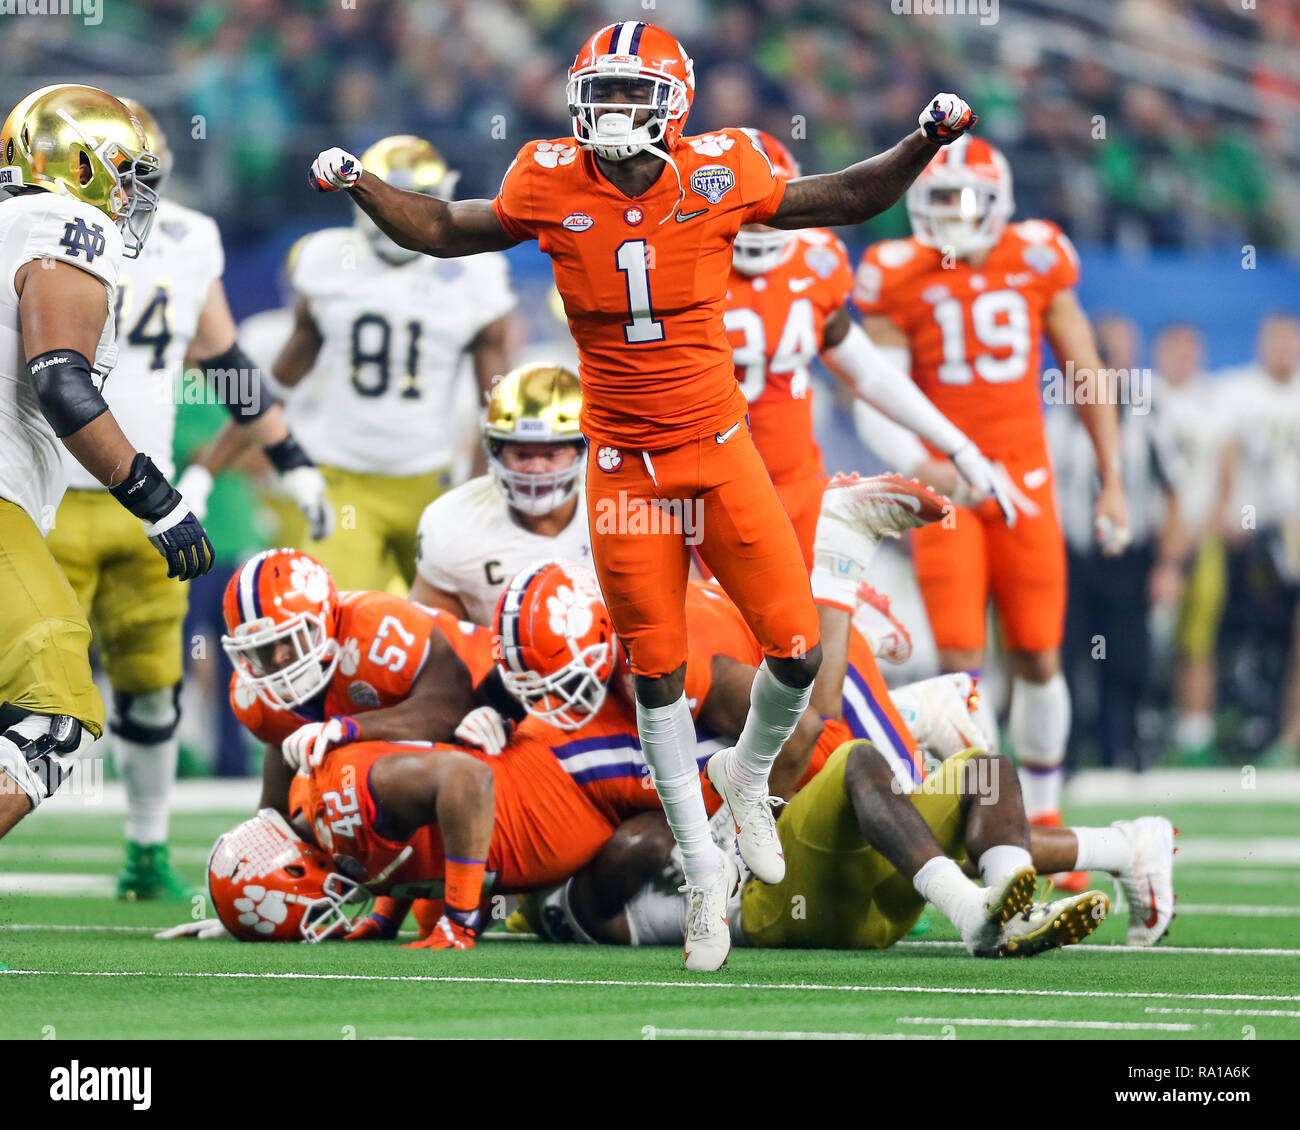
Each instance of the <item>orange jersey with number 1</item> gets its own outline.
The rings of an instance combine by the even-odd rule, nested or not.
[[[677,176],[667,164],[654,184],[638,198],[627,197],[599,172],[594,155],[566,137],[525,145],[507,171],[493,206],[503,229],[516,240],[536,239],[541,250],[551,256],[555,280],[579,354],[583,388],[582,429],[593,442],[650,451],[667,450],[741,420],[748,409],[736,381],[723,320],[734,238],[742,224],[764,222],[777,212],[786,184],[774,175],[767,158],[741,129],[682,138],[673,153]]]
[[[781,263],[757,277],[733,270],[729,283],[724,320],[733,355],[736,378],[750,406],[750,424],[754,440],[775,484],[824,474],[821,457],[814,436],[809,370],[822,348],[825,321],[848,302],[854,277],[844,244],[826,229],[810,229],[792,233]]]

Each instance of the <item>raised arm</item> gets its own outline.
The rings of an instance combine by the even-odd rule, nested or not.
[[[900,199],[941,146],[955,140],[979,121],[965,102],[953,94],[938,94],[920,116],[920,128],[886,151],[835,173],[802,177],[790,181],[777,212],[765,222],[776,228],[789,229],[858,224],[884,211]]]
[[[334,148],[322,152],[313,163],[309,181],[319,191],[346,190],[382,231],[402,247],[437,257],[456,257],[509,248],[518,242],[504,231],[489,200],[447,201],[430,196],[398,189],[362,169],[360,160],[342,149]]]

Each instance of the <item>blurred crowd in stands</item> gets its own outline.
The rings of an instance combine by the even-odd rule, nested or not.
[[[269,229],[302,212],[300,185],[305,160],[331,141],[360,152],[382,130],[428,135],[463,169],[462,194],[490,195],[519,143],[568,132],[564,74],[584,37],[610,19],[647,18],[665,25],[687,45],[702,76],[691,127],[753,124],[791,141],[808,172],[837,168],[886,147],[915,126],[917,107],[936,90],[960,91],[983,116],[982,134],[1004,147],[1016,172],[1020,211],[1059,220],[1079,242],[1114,241],[1133,248],[1250,245],[1300,250],[1300,214],[1283,202],[1296,196],[1300,154],[1300,2],[1288,0],[698,0],[116,0],[102,5],[102,24],[10,18],[0,39],[0,80],[15,101],[33,74],[163,75],[170,93],[163,126],[200,135],[208,144],[184,149],[179,172],[196,204],[218,215],[233,235]],[[862,237],[898,234],[906,221],[898,208],[870,225]],[[937,6],[953,15],[914,15]]]

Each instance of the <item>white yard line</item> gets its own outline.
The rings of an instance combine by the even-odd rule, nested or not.
[[[1047,1028],[1114,1031],[1198,1031],[1201,1026],[1188,1023],[1055,1020],[1042,1018],[986,1018],[978,1017],[956,1018],[920,1017],[902,1016],[895,1021],[900,1024],[929,1024],[978,1027]]]
[[[1237,1016],[1270,1017],[1300,1019],[1300,1011],[1292,1010],[1236,1009],[1166,1007],[1146,1006],[1143,1011],[1150,1014]]]
[[[0,895],[13,895],[47,897],[94,896],[113,896],[116,892],[116,880],[114,875],[83,873],[23,872],[0,872]]]
[[[1079,773],[1068,782],[1065,789],[1066,804],[1147,804],[1155,806],[1177,803],[1202,803],[1233,801],[1241,804],[1290,802],[1300,800],[1300,769],[1258,769],[1253,776],[1254,788],[1244,788],[1252,779],[1240,769],[1222,768],[1201,770],[1153,770],[1139,774],[1114,770],[1096,770]]]
[[[1134,954],[1179,955],[1192,954],[1234,956],[1272,956],[1295,957],[1300,956],[1300,949],[1178,946],[1163,943],[1155,946],[1140,946],[1120,944],[1088,943],[1065,947],[1059,952],[1095,956],[1099,953],[1108,954]],[[897,942],[894,947],[923,948],[927,947],[957,949],[964,949],[963,943],[956,941],[933,941],[915,940]]]
[[[754,1040],[872,1041],[937,1040],[944,1038],[938,1035],[898,1033],[876,1033],[773,1031],[668,1028],[647,1025],[642,1028],[642,1039],[653,1040],[668,1038]]]
[[[1174,1000],[1300,1002],[1300,994],[1289,995],[1212,993],[1136,992],[961,987],[865,985],[831,985],[812,983],[764,983],[701,981],[647,981],[604,979],[530,978],[295,972],[133,971],[13,969],[0,972],[0,978],[11,976],[55,976],[125,978],[143,977],[187,979],[248,979],[398,983],[478,984],[630,988],[635,989],[658,988],[697,991],[745,990],[768,991],[916,994],[950,996],[1021,996],[1073,999]]]
[[[1294,906],[1261,905],[1249,904],[1203,904],[1178,902],[1176,912],[1180,915],[1204,915],[1255,918],[1289,918],[1300,917],[1300,907]]]

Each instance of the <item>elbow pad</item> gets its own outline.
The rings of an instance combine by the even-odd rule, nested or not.
[[[215,388],[219,399],[237,424],[249,424],[261,417],[277,400],[254,363],[236,342],[225,352],[199,362],[199,366],[205,373],[209,386]]]
[[[42,412],[57,436],[63,438],[78,431],[108,410],[108,405],[92,377],[90,361],[77,350],[57,349],[42,354],[28,362],[28,376]]]

